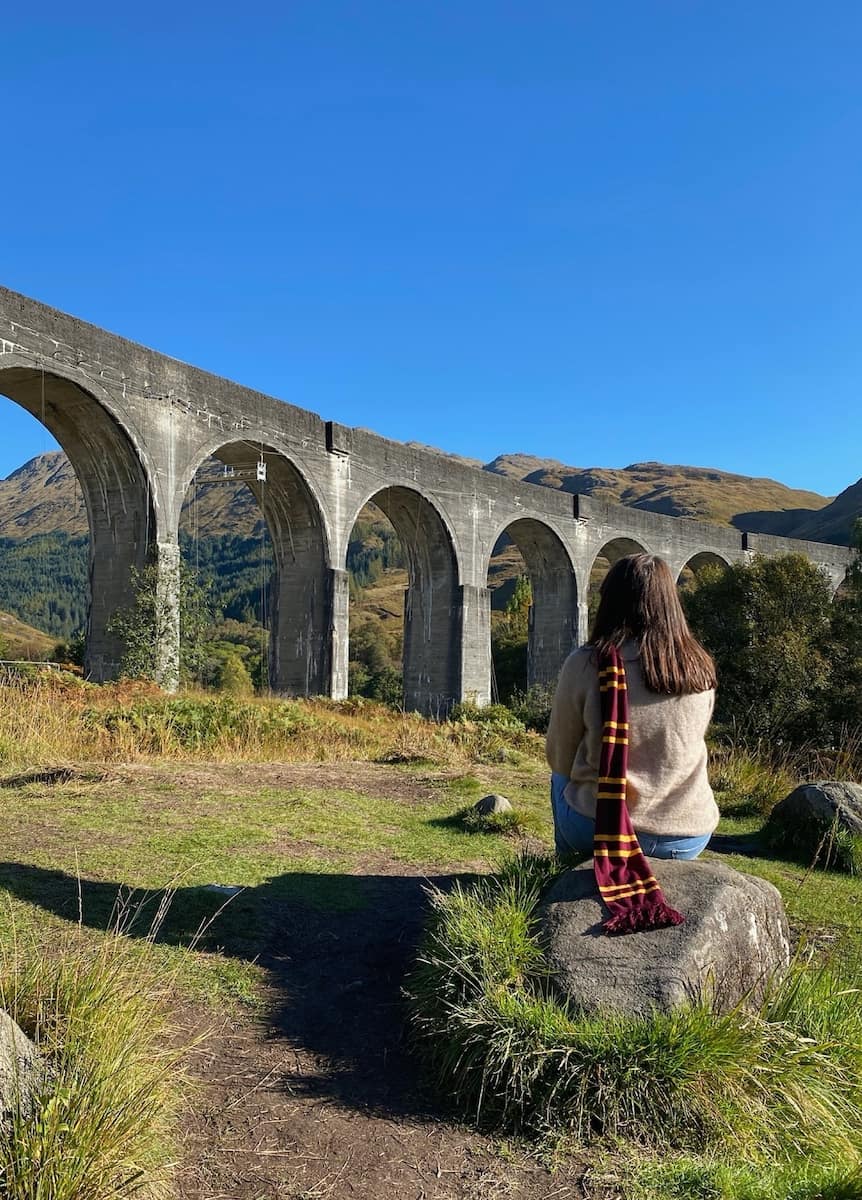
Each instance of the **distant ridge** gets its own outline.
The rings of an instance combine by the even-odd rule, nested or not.
[[[793,489],[771,479],[746,477],[712,468],[642,462],[618,469],[601,467],[579,468],[525,454],[502,454],[481,468],[490,472],[572,493],[578,492],[662,514],[732,525],[740,529],[847,544],[854,518],[862,514],[862,479],[833,499],[811,491]],[[76,536],[87,532],[86,512],[71,466],[62,451],[52,451],[32,459],[0,482],[0,536],[22,540],[39,533],[63,532]],[[201,471],[194,493],[187,498],[184,520],[187,529],[194,527],[201,536],[231,533],[246,537],[260,531],[261,516],[248,490],[223,485],[221,464],[211,463]]]

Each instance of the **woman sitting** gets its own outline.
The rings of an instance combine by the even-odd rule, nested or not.
[[[689,629],[669,566],[655,555],[639,554],[618,559],[605,577],[589,642],[571,654],[562,668],[551,713],[546,750],[552,773],[551,792],[557,854],[593,850],[599,769],[603,729],[597,666],[615,646],[624,664],[628,703],[628,760],[625,775],[625,801],[643,854],[658,858],[694,859],[703,851],[720,818],[707,775],[705,735],[713,710],[716,680],[714,662]]]

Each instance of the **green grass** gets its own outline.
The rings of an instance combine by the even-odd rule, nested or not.
[[[173,1126],[187,1087],[183,1071],[184,1046],[171,1020],[167,1005],[171,982],[120,937],[104,936],[95,943],[67,936],[48,958],[27,940],[7,943],[0,957],[0,1003],[36,1043],[46,1068],[31,1094],[19,1098],[10,1119],[0,1124],[0,1194],[4,1200],[109,1200],[133,1194],[146,1198],[167,1197],[175,1151]]]
[[[627,1193],[638,1200],[859,1200],[862,1195],[862,1171],[855,1167],[840,1167],[818,1164],[752,1168],[724,1163],[705,1162],[701,1159],[684,1159],[668,1162],[652,1162],[632,1170]]]
[[[862,1010],[857,989],[862,977],[799,961],[784,980],[776,982],[758,1010],[716,1014],[704,1003],[642,1018],[580,1014],[549,988],[536,922],[536,908],[544,887],[559,867],[546,858],[521,859],[502,872],[447,893],[434,889],[430,925],[409,989],[416,1040],[441,1091],[481,1124],[535,1134],[572,1135],[581,1142],[620,1141],[656,1152],[710,1152],[724,1166],[746,1165],[749,1169],[856,1167],[862,1154]]]
[[[96,929],[110,928],[118,894],[134,890],[126,911],[141,905],[129,933],[142,938],[165,887],[175,892],[157,944],[147,950],[170,968],[177,967],[179,983],[190,996],[221,1004],[230,998],[252,1003],[263,976],[252,961],[266,946],[280,906],[305,906],[337,913],[365,903],[360,878],[396,864],[434,874],[455,870],[470,872],[491,868],[512,844],[506,829],[480,839],[452,819],[456,799],[493,789],[472,775],[417,780],[413,771],[391,767],[392,778],[404,780],[404,794],[381,797],[360,788],[258,787],[251,772],[247,783],[217,788],[219,768],[198,768],[191,778],[182,768],[140,770],[126,783],[93,771],[60,775],[56,784],[39,780],[3,789],[0,816],[0,883],[9,900],[0,906],[0,939],[13,919],[49,944],[69,921]],[[550,828],[543,773],[528,766],[511,772],[506,785],[533,830],[547,838]],[[224,896],[205,890],[212,883],[245,888],[223,908]],[[191,956],[182,952],[196,936],[199,950]]]
[[[44,963],[54,961],[82,915],[78,939],[95,951],[114,918],[119,888],[137,890],[125,903],[128,961],[166,976],[179,996],[208,1005],[259,1004],[266,976],[254,960],[266,949],[279,921],[308,909],[337,916],[367,903],[363,879],[381,873],[496,873],[513,846],[512,829],[472,833],[463,818],[480,795],[500,791],[514,805],[519,831],[550,846],[551,830],[546,769],[539,758],[494,725],[466,719],[446,730],[380,713],[379,705],[310,705],[311,722],[300,722],[282,745],[324,760],[330,735],[339,755],[390,762],[366,776],[345,760],[318,785],[310,772],[295,786],[274,785],[273,763],[222,766],[206,761],[198,744],[186,763],[163,761],[118,768],[97,760],[81,768],[68,756],[52,757],[43,738],[37,758],[13,757],[17,768],[62,766],[60,773],[0,786],[0,890],[0,944],[32,938]],[[774,1129],[802,1129],[801,1138],[847,1155],[811,1111],[820,1089],[831,1086],[833,1057],[815,1072],[803,1054],[797,1064],[807,1094],[794,1100],[774,1059],[773,1044],[762,1024],[716,1028],[709,1013],[638,1028],[603,1022],[587,1027],[550,998],[525,909],[547,870],[536,863],[526,875],[502,875],[507,893],[478,913],[466,898],[457,921],[461,964],[449,971],[453,1003],[470,981],[493,975],[498,982],[471,1011],[467,1043],[449,1039],[455,1069],[466,1071],[480,1047],[497,1056],[479,1094],[466,1082],[462,1093],[471,1114],[547,1132],[561,1097],[575,1105],[571,1126],[581,1138],[640,1138],[650,1175],[633,1175],[632,1198],[745,1200],[816,1200],[846,1200],[858,1182],[842,1166],[832,1179],[818,1161],[745,1163],[751,1144],[776,1157]],[[757,841],[769,808],[798,782],[747,753],[721,752],[712,763],[725,833],[738,844],[720,859],[739,870],[763,876],[780,887],[792,924],[820,957],[862,964],[862,877],[812,870]],[[693,1145],[730,1122],[738,1132],[740,1163],[698,1153]],[[795,997],[791,1041],[819,1009],[846,1027],[835,998],[815,993],[815,1003]],[[746,1063],[764,1088],[782,1086],[786,1096],[770,1117],[744,1078]],[[148,938],[149,925],[168,884],[175,892],[157,940]],[[674,1116],[671,1137],[656,1133],[656,1096]],[[653,1086],[643,1089],[630,1071],[631,1061],[647,1062]],[[211,883],[238,885],[245,890],[228,902],[205,887]],[[520,1046],[520,1073],[507,1076],[506,1053]],[[842,1064],[844,1079],[859,1080],[856,1060]],[[730,1087],[723,1072],[730,1061],[740,1068]],[[115,730],[112,754],[131,732]],[[194,743],[196,715],[181,737]],[[461,1018],[446,1009],[447,1032]],[[181,753],[175,735],[169,755]]]

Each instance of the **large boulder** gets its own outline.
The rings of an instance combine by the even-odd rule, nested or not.
[[[820,781],[799,786],[774,807],[764,831],[765,840],[773,849],[786,851],[820,865],[852,870],[861,869],[862,850],[855,848],[862,843],[862,785],[836,781]]]
[[[41,1062],[38,1050],[34,1044],[7,1013],[0,1008],[0,1122],[20,1105],[26,1108],[33,1091],[41,1076]]]
[[[702,997],[724,1012],[748,996],[757,1001],[770,977],[786,968],[790,958],[788,926],[779,891],[763,879],[741,874],[719,863],[651,859],[651,865],[669,903],[686,916],[683,925],[621,936],[607,937],[601,927],[608,914],[598,895],[591,861],[564,872],[551,887],[540,909],[541,927],[554,988],[582,1012],[645,1015],[653,1011],[667,1011]]]

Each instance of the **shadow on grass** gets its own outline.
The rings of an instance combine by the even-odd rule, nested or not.
[[[721,854],[738,855],[746,857],[768,858],[774,856],[765,842],[760,831],[735,834],[713,833],[707,847],[709,851]]]
[[[474,876],[361,876],[300,872],[281,875],[230,898],[202,887],[176,888],[156,942],[189,946],[202,926],[210,922],[198,948],[260,963],[268,971],[271,985],[270,1037],[310,1052],[318,1067],[292,1066],[295,1056],[286,1054],[282,1084],[289,1093],[336,1099],[351,1107],[393,1115],[434,1116],[435,1107],[422,1088],[405,1040],[403,988],[422,933],[429,883],[444,889]],[[26,864],[0,862],[0,888],[63,919],[101,931],[134,914],[124,931],[130,937],[147,938],[163,893],[132,893],[120,884],[88,880]]]

